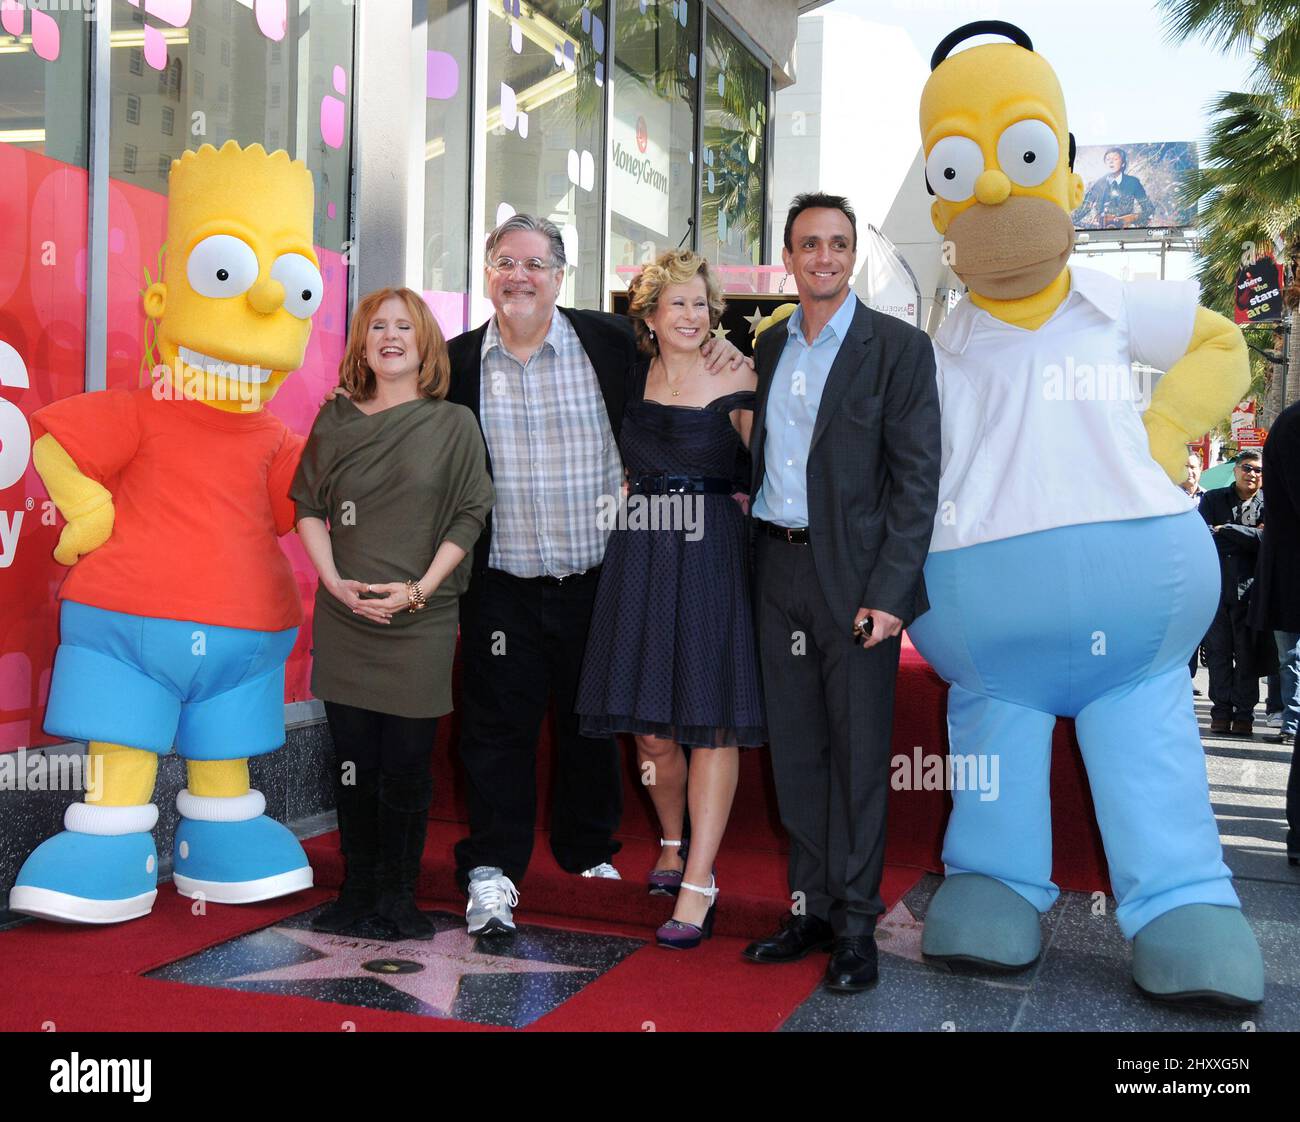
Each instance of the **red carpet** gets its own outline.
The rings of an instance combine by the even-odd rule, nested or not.
[[[1109,889],[1107,866],[1072,720],[1060,720],[1054,733],[1051,790],[1054,837],[1054,881],[1064,889],[1089,892]],[[946,718],[947,686],[904,637],[897,688],[891,756],[911,761],[918,745],[924,758],[943,757],[948,749]],[[787,853],[767,749],[742,752],[740,781],[719,867],[745,850],[776,854]],[[890,798],[886,859],[889,864],[942,872],[942,839],[951,799],[945,790],[893,789]],[[453,749],[459,734],[457,714],[441,722],[434,762],[435,800],[430,817],[447,824],[466,821],[463,772]],[[650,800],[639,780],[633,745],[625,740],[624,814],[620,837],[654,843],[660,835]],[[549,822],[550,786],[549,728],[544,727],[538,753],[539,827]],[[654,857],[640,867],[625,861],[619,865],[625,876],[642,876]],[[435,865],[427,870],[437,884],[445,883]]]
[[[404,1013],[384,1012],[306,998],[211,988],[144,978],[141,973],[295,914],[327,898],[319,888],[270,904],[235,907],[209,906],[206,916],[193,916],[190,903],[165,884],[151,916],[125,925],[94,929],[33,922],[0,934],[0,956],[23,967],[23,984],[0,990],[0,1031],[49,1031],[341,1031],[349,1021],[356,1031],[495,1031],[485,1026]],[[785,967],[758,967],[740,958],[745,938],[717,936],[695,952],[667,952],[648,944],[531,1026],[528,1031],[765,1031],[774,1030],[817,985],[825,961],[820,955]],[[596,920],[557,920],[522,908],[516,918],[522,923],[645,938],[652,934],[647,926]],[[591,911],[623,901],[631,884],[568,879],[570,903],[582,902],[579,911]],[[889,906],[915,884],[919,871],[887,870],[883,890]],[[728,900],[719,906],[719,928],[728,929]],[[773,901],[762,930],[780,916],[780,903]],[[446,901],[444,907],[455,912],[463,905]]]
[[[117,927],[91,929],[35,922],[0,934],[0,956],[23,965],[23,985],[0,991],[0,1030],[37,1030],[50,1021],[57,1030],[338,1030],[348,1021],[359,1031],[483,1030],[484,1026],[306,999],[209,988],[144,978],[140,974],[305,910],[326,898],[342,877],[336,832],[306,842],[319,888],[282,901],[237,908],[213,905],[200,917],[166,884],[150,917]],[[721,892],[715,938],[693,953],[670,953],[648,944],[528,1028],[533,1031],[771,1031],[815,988],[825,963],[819,955],[786,967],[759,967],[739,958],[746,941],[773,928],[788,906],[783,839],[767,750],[744,752],[736,806],[717,867]],[[617,861],[626,881],[581,880],[559,869],[549,852],[545,830],[550,799],[549,730],[544,730],[539,753],[539,831],[517,918],[523,923],[652,939],[654,927],[671,914],[672,900],[647,896],[643,878],[654,862],[659,834],[649,798],[639,784],[630,743],[625,745],[625,809]],[[1056,880],[1063,888],[1087,891],[1107,888],[1105,864],[1072,723],[1060,722],[1055,735],[1052,777]],[[941,871],[940,848],[950,799],[942,790],[892,791],[883,896],[889,908],[928,870]],[[458,913],[465,905],[455,886],[451,846],[464,833],[464,780],[452,747],[458,731],[455,716],[443,722],[435,757],[436,794],[418,893],[425,903]],[[925,757],[946,753],[946,687],[909,644],[905,644],[898,686],[892,755],[911,759],[917,745]]]

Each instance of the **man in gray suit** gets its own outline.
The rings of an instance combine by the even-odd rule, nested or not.
[[[825,984],[831,990],[856,993],[876,981],[875,923],[879,914],[894,691],[903,627],[928,607],[922,576],[936,508],[940,461],[939,411],[932,346],[925,333],[861,304],[849,289],[856,251],[856,218],[844,197],[816,193],[796,196],[786,219],[783,260],[798,285],[800,309],[760,337],[755,354],[759,383],[752,449],[757,621],[772,757],[781,817],[790,837],[789,883],[794,913],[775,936],[750,944],[744,956],[760,964],[793,961],[816,949],[831,949]]]

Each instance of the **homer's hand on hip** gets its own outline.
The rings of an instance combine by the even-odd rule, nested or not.
[[[1159,465],[1174,484],[1181,487],[1187,480],[1187,446],[1188,436],[1168,420],[1148,410],[1142,417],[1147,433],[1151,456]]]
[[[870,618],[871,623],[870,634],[862,644],[864,650],[870,649],[884,641],[900,634],[902,629],[902,619],[880,609],[862,608],[857,612],[854,622],[854,631],[858,630],[862,620]]]

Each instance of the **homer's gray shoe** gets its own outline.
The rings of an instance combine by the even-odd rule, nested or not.
[[[1166,912],[1143,927],[1134,938],[1133,977],[1139,989],[1149,997],[1172,1002],[1210,1004],[1232,1008],[1245,1008],[1261,1003],[1264,995],[1264,973],[1261,953],[1254,935],[1239,908],[1220,905],[1190,904]]]
[[[922,949],[924,957],[939,962],[961,964],[999,971],[1017,971],[1033,965],[1042,949],[1038,910],[1015,891],[996,879],[979,874],[959,874],[947,877],[933,898],[926,913],[922,937]]]
[[[518,892],[512,881],[497,867],[476,867],[469,872],[468,899],[466,914],[467,926],[469,935],[507,935],[515,933],[516,927],[513,919],[512,908],[518,904]]]

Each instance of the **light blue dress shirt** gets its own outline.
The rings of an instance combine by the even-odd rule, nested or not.
[[[802,306],[787,319],[788,337],[770,384],[765,417],[764,478],[752,505],[753,517],[792,529],[808,525],[806,467],[819,406],[829,373],[857,310],[857,298],[851,290],[845,301],[809,347],[802,332]]]

